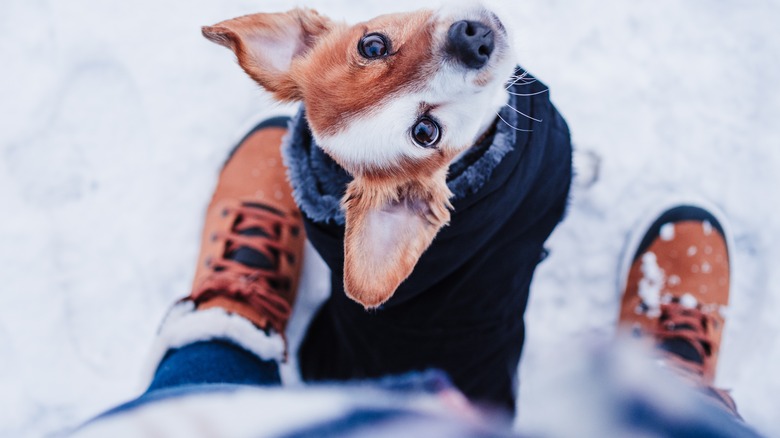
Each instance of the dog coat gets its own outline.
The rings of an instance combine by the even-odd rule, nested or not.
[[[567,124],[550,101],[546,86],[529,75],[509,89],[524,96],[510,95],[509,105],[541,122],[534,121],[505,106],[492,132],[449,167],[448,181],[454,208],[449,226],[444,227],[390,300],[376,310],[367,311],[346,296],[343,288],[344,216],[339,204],[351,177],[316,145],[306,120],[305,107],[292,119],[284,152],[296,201],[304,214],[307,236],[331,270],[331,295],[315,315],[298,355],[304,380],[341,380],[367,378],[433,368],[444,370],[470,399],[514,410],[517,368],[524,340],[524,314],[533,272],[545,253],[543,243],[564,215],[572,176],[570,135]]]

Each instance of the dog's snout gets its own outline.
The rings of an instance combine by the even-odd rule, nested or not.
[[[486,65],[494,49],[495,45],[493,31],[486,25],[476,21],[461,20],[453,23],[448,32],[448,41],[447,48],[449,53],[468,68],[475,69],[479,69]]]

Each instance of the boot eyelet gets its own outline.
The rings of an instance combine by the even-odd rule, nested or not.
[[[204,265],[207,267],[211,267],[212,263],[212,259],[211,257],[207,257],[204,262]]]
[[[217,240],[217,234],[218,233],[215,232],[211,233],[210,238],[211,242],[216,242]]]
[[[229,210],[226,208],[224,208],[221,213],[222,217],[227,217],[229,214]]]

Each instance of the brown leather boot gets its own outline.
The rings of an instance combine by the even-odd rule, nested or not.
[[[205,218],[201,249],[191,295],[187,298],[195,303],[198,311],[217,307],[245,318],[261,329],[272,329],[283,335],[295,298],[302,265],[303,247],[305,240],[300,213],[292,196],[280,150],[282,138],[286,133],[286,119],[280,118],[264,122],[251,131],[234,150],[223,168]]]
[[[665,210],[650,226],[646,233],[637,240],[626,267],[619,321],[619,327],[631,330],[635,336],[649,339],[662,353],[667,365],[726,406],[728,410],[737,415],[735,403],[726,392],[713,387],[725,319],[723,312],[729,301],[730,267],[726,235],[720,221],[709,211],[691,205],[681,205]]]
[[[206,213],[201,248],[191,294],[174,305],[162,323],[147,362],[147,373],[150,377],[167,352],[196,342],[215,340],[232,342],[264,360],[283,361],[287,356],[286,328],[296,296],[302,265],[303,248],[305,240],[301,215],[292,197],[281,155],[281,142],[287,130],[287,118],[274,118],[260,124],[250,131],[233,151],[222,169],[215,191]]]

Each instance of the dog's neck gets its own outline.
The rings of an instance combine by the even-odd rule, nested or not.
[[[471,146],[465,149],[455,156],[450,162],[454,162],[458,160],[474,146],[480,144],[485,137],[490,134],[494,127],[498,118],[499,111],[508,104],[510,96],[508,91],[502,87],[496,94],[490,105],[486,109],[482,116],[479,129],[477,134],[472,142]]]

